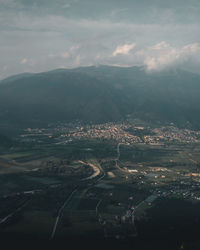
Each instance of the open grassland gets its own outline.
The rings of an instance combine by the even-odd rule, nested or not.
[[[39,190],[39,192],[28,194],[31,199],[26,208],[20,212],[18,217],[13,219],[1,228],[2,232],[35,235],[46,238],[50,238],[57,217],[60,216],[55,235],[55,239],[80,236],[84,237],[90,235],[91,237],[96,234],[103,235],[104,231],[103,222],[113,226],[108,226],[108,232],[116,232],[121,230],[122,234],[127,231],[132,222],[131,214],[134,209],[136,221],[148,219],[146,216],[152,209],[156,209],[157,200],[152,202],[145,201],[155,192],[157,192],[165,197],[169,196],[174,198],[183,199],[181,195],[182,190],[192,186],[192,178],[187,175],[191,172],[198,172],[200,160],[199,152],[200,148],[198,145],[176,145],[160,146],[146,145],[120,146],[120,155],[119,160],[116,160],[117,152],[116,144],[113,149],[113,157],[110,155],[99,159],[94,155],[98,153],[98,144],[93,148],[94,144],[89,143],[91,150],[85,150],[87,143],[83,141],[76,149],[77,143],[73,143],[71,150],[69,144],[65,147],[60,146],[54,150],[52,146],[47,150],[30,150],[30,152],[21,152],[4,155],[0,160],[0,184],[1,188],[0,193],[2,200],[4,195],[10,195],[16,198],[19,192],[24,195],[24,191]],[[195,188],[188,195],[194,193],[194,196],[187,196],[187,200],[191,201],[199,195]],[[129,212],[128,224],[121,222],[123,217]],[[13,202],[9,203],[14,209],[17,205],[16,199],[13,198]],[[98,168],[99,174],[90,179],[87,178],[95,174],[95,168]],[[1,215],[6,216],[5,207]],[[74,147],[76,151],[75,155],[69,155],[73,153]],[[71,196],[75,189],[77,191]],[[198,180],[198,175],[194,177]],[[103,152],[102,147],[99,151]],[[11,208],[8,212],[12,212]]]
[[[24,212],[23,215],[16,223],[6,227],[3,232],[14,233],[19,233],[23,235],[33,235],[48,238],[50,235],[54,224],[55,218],[53,218],[51,213],[47,211],[27,211],[29,212]]]
[[[73,236],[85,236],[90,235],[91,237],[97,233],[95,232],[101,232],[102,228],[98,221],[94,212],[80,211],[74,211],[69,213],[65,213],[63,216],[62,221],[59,226],[58,229],[56,236],[59,237],[68,237],[66,238]]]
[[[3,174],[16,173],[25,171],[26,169],[25,167],[18,165],[14,162],[10,161],[0,158],[0,175]]]

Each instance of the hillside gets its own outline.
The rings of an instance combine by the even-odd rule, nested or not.
[[[46,124],[50,122],[60,121],[65,122],[73,121],[78,119],[87,122],[96,122],[117,121],[124,118],[130,114],[136,117],[164,122],[175,122],[178,126],[189,122],[195,127],[200,127],[200,75],[180,70],[149,74],[145,72],[143,68],[138,67],[126,68],[103,66],[98,67],[86,67],[68,70],[62,69],[36,74],[28,74],[11,77],[0,82],[0,121],[5,122],[19,124],[22,126]]]
[[[5,136],[0,134],[0,150],[3,149],[10,148],[13,144],[12,140],[9,138]]]

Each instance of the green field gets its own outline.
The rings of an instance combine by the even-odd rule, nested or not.
[[[55,221],[55,218],[52,217],[52,214],[46,211],[32,211],[28,212],[25,212],[20,220],[13,225],[7,226],[4,230],[5,232],[14,233],[18,233],[24,235],[33,235],[48,238],[50,237]]]

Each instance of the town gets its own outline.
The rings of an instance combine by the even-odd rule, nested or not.
[[[34,141],[38,139],[38,142],[42,141],[42,137],[47,139],[57,141],[57,144],[65,144],[74,140],[91,139],[106,140],[110,140],[129,145],[134,145],[132,144],[139,143],[157,145],[163,145],[167,143],[183,143],[181,144],[190,143],[196,143],[200,142],[200,131],[196,131],[188,129],[183,129],[176,127],[173,123],[167,126],[163,126],[152,128],[149,126],[139,126],[129,123],[131,122],[115,123],[110,123],[112,122],[102,124],[82,125],[79,121],[78,123],[60,124],[49,124],[49,128],[29,128],[25,129],[21,135],[24,141]]]

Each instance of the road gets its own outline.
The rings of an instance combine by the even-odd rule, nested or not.
[[[119,160],[120,156],[120,147],[121,143],[118,143],[117,148],[117,159],[115,160]]]
[[[96,206],[96,210],[95,208],[96,212],[96,216],[98,213],[98,208],[99,206],[102,201],[102,199],[100,200],[99,201]]]
[[[122,143],[118,143],[117,146],[117,158],[115,160],[115,164],[116,168],[125,173],[129,173],[128,170],[126,170],[120,167],[118,163],[119,162],[120,162],[119,158],[120,160],[120,145],[122,145]]]
[[[58,217],[57,215],[56,219],[51,235],[50,240],[52,240],[55,236],[55,235],[59,221],[60,220],[62,216],[63,210],[65,207],[71,200],[74,194],[78,191],[78,186],[70,195],[66,200],[61,207],[58,212]],[[93,178],[88,178],[90,177],[83,179],[86,180],[92,179],[97,176],[102,172],[104,174],[101,176],[91,184],[89,185],[91,186],[87,187],[84,193],[85,195],[89,189],[90,189],[105,177],[105,172],[99,164],[97,161],[95,166],[94,164],[90,163],[87,164],[90,165],[92,164],[92,165],[95,169],[98,168],[98,175],[93,176]],[[102,200],[100,200],[97,205],[96,208],[96,212],[98,211],[98,207],[100,204]]]
[[[119,167],[118,163],[120,156],[120,147],[121,143],[118,143],[117,146],[117,158],[115,160],[116,166],[120,171],[124,171]]]
[[[137,228],[135,224],[135,212],[137,208],[145,202],[145,200],[141,202],[135,207],[134,207],[131,215],[132,219],[131,217],[132,221],[132,224],[135,229],[135,234],[134,235],[135,237],[139,235],[138,234]]]
[[[94,172],[92,175],[81,180],[89,180],[94,178],[100,174],[101,172],[102,171],[98,168],[100,167],[98,167],[93,164],[88,162],[87,164],[91,167],[92,167],[92,168]]]
[[[102,173],[104,174],[101,176],[96,180],[95,179],[93,184],[90,185],[92,186],[94,185],[104,178],[106,174],[105,172],[99,163],[96,159],[93,159],[89,161],[88,160],[87,164],[92,167],[95,172],[90,176],[86,178],[82,179],[83,180],[91,180],[98,176]]]
[[[55,236],[56,230],[60,219],[62,215],[63,210],[68,203],[70,201],[74,194],[75,193],[77,192],[78,188],[76,188],[70,195],[66,200],[59,210],[58,212],[58,216],[56,218],[55,225],[54,223],[53,231],[52,231],[50,239],[53,239]]]
[[[18,208],[13,212],[8,215],[7,216],[0,220],[0,224],[4,223],[5,222],[15,214],[21,210],[28,204],[30,200],[28,201],[22,205],[22,206]]]

